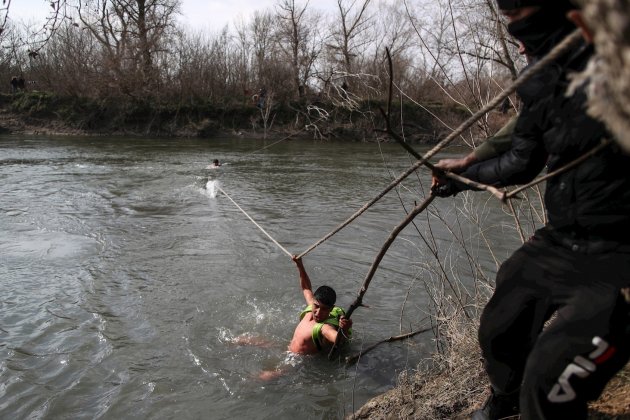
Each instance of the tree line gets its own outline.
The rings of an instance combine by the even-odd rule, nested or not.
[[[255,106],[271,108],[274,104],[293,103],[298,112],[326,112],[335,107],[359,110],[364,102],[382,99],[389,80],[385,49],[389,49],[393,62],[396,97],[401,101],[422,106],[428,104],[459,107],[469,113],[477,109],[516,75],[522,63],[492,0],[406,0],[402,1],[370,0],[337,0],[334,11],[321,12],[310,1],[278,0],[272,8],[257,11],[249,18],[235,21],[232,25],[212,31],[191,31],[178,21],[181,0],[42,0],[42,6],[51,9],[46,23],[13,20],[9,0],[0,9],[0,68],[3,75],[23,75],[29,88],[70,96],[100,99],[122,98],[134,101],[153,101],[182,104],[212,104],[216,106]],[[486,120],[479,128],[489,130]],[[441,121],[448,128],[450,121]]]

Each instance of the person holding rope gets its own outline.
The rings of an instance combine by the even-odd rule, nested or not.
[[[300,321],[296,327],[288,348],[289,353],[307,355],[327,351],[335,344],[340,345],[350,338],[351,334],[352,320],[345,317],[345,313],[342,308],[335,306],[336,298],[336,292],[330,286],[321,286],[313,293],[310,279],[305,269],[301,258],[292,255],[292,259],[296,264],[299,274],[300,284],[307,306],[300,314]],[[258,379],[266,381],[274,379],[285,373],[289,365],[284,365],[271,370],[264,370],[258,374]],[[242,336],[235,341],[237,344],[262,345],[267,345],[266,341],[256,337]]]
[[[612,143],[579,164],[557,172],[612,137],[605,126],[586,114],[586,82],[570,96],[566,95],[570,74],[583,70],[594,52],[593,46],[582,42],[546,67],[533,83],[526,83],[518,89],[523,105],[514,131],[510,150],[495,158],[472,165],[462,172],[462,176],[481,183],[501,187],[529,182],[545,167],[558,174],[547,181],[545,201],[549,222],[502,264],[497,274],[495,292],[482,313],[479,330],[479,340],[492,393],[482,408],[474,413],[473,420],[497,419],[520,414],[523,420],[568,418],[587,419],[587,402],[598,397],[606,384],[630,359],[630,299],[626,291],[630,284],[630,202],[630,179],[627,175],[630,157]],[[509,22],[508,29],[537,58],[542,57],[574,29],[567,16],[576,16],[576,8],[567,0],[497,0],[498,6]],[[469,187],[438,175],[433,191],[437,196],[450,196]],[[555,312],[555,317],[545,326]]]
[[[300,321],[296,327],[291,341],[288,348],[290,352],[301,354],[314,354],[324,350],[328,350],[333,344],[342,342],[350,337],[351,332],[352,320],[345,317],[345,313],[342,308],[335,306],[336,294],[330,286],[321,286],[313,292],[310,279],[305,269],[301,258],[294,256],[292,258],[298,269],[301,289],[307,306],[300,314]],[[342,335],[341,340],[337,342],[338,330]]]

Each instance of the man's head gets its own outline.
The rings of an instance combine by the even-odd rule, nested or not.
[[[324,321],[328,316],[333,308],[336,301],[336,293],[331,287],[327,286],[321,286],[315,290],[314,295],[315,302],[314,302],[312,307],[314,319],[318,322]]]
[[[314,293],[314,298],[321,304],[332,308],[336,301],[336,292],[331,287],[327,286],[320,286]]]
[[[508,30],[510,34],[520,41],[525,48],[527,54],[534,56],[541,56],[547,53],[550,49],[573,29],[572,23],[568,21],[566,16],[568,11],[576,7],[568,0],[496,0],[501,13],[508,19]]]

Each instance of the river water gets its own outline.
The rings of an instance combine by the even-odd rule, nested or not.
[[[352,412],[370,398],[393,387],[400,372],[412,369],[434,349],[433,335],[426,334],[407,341],[382,345],[350,367],[320,356],[290,356],[285,350],[304,304],[295,266],[286,254],[254,225],[221,190],[289,252],[298,254],[325,235],[384,188],[397,175],[410,165],[410,160],[396,145],[297,141],[271,142],[237,139],[214,140],[0,137],[0,418],[59,419],[118,419],[339,418]],[[380,339],[419,327],[430,309],[425,289],[416,277],[424,248],[417,232],[408,228],[383,260],[364,301],[369,307],[355,311],[354,339],[346,351],[350,355]],[[337,290],[340,307],[351,304],[374,258],[391,229],[405,217],[401,200],[408,208],[421,199],[418,178],[412,177],[398,195],[392,192],[352,224],[303,258],[315,287],[326,282]],[[492,239],[502,259],[516,244],[499,231]],[[282,367],[285,374],[268,382],[257,378],[260,371]],[[240,336],[260,338],[261,345],[237,345]],[[437,229],[433,232],[438,241],[449,241],[449,231]],[[215,157],[224,163],[219,169],[205,169]],[[489,271],[493,271],[492,259],[484,257]],[[498,220],[505,216],[490,205]]]

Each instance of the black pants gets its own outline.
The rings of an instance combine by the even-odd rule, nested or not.
[[[501,267],[497,275],[497,288],[482,315],[479,333],[479,340],[491,383],[496,392],[507,394],[520,391],[521,419],[587,419],[587,401],[597,399],[608,381],[626,364],[630,357],[630,304],[620,295],[620,289],[630,285],[630,254],[606,253],[591,255],[581,254],[536,237],[517,250]],[[543,332],[543,325],[555,311],[553,319]]]

